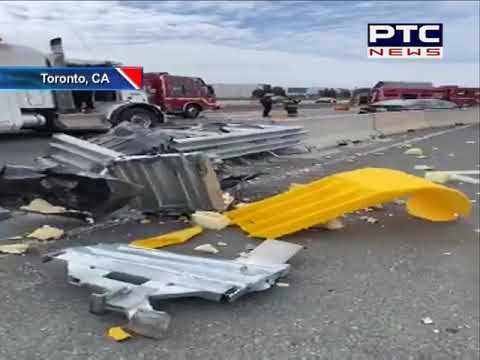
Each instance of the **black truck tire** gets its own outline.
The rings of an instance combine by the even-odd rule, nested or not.
[[[151,111],[147,109],[135,107],[136,108],[127,109],[121,112],[118,119],[118,124],[125,121],[137,124],[145,128],[153,127],[160,123],[158,115]]]
[[[194,104],[190,104],[188,105],[187,105],[184,112],[184,116],[185,118],[194,119],[198,117],[201,111],[201,109],[198,105]]]

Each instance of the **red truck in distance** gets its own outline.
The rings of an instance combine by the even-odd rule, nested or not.
[[[167,73],[144,73],[144,87],[149,96],[149,100],[151,103],[161,107],[165,113],[181,115],[187,118],[195,119],[203,110],[218,110],[220,107],[216,100],[215,92],[212,86],[206,84],[201,78],[171,75]]]
[[[480,105],[480,88],[469,88],[454,86],[429,87],[421,88],[417,87],[413,88],[405,87],[395,87],[381,86],[372,90],[370,103],[375,103],[381,101],[397,99],[438,99],[450,101],[461,107]]]

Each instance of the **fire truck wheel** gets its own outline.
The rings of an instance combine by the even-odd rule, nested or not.
[[[197,118],[200,113],[201,110],[199,106],[194,104],[189,104],[185,109],[184,116],[187,118],[193,119]]]
[[[140,108],[131,108],[133,109],[128,109],[124,111],[120,114],[120,122],[127,121],[141,126],[147,128],[154,126],[158,123],[157,115],[151,111],[146,109]]]

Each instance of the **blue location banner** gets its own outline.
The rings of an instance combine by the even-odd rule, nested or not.
[[[81,90],[90,91],[113,90],[137,90],[142,88],[143,84],[143,67],[23,67],[19,66],[3,67],[0,66],[0,90]]]

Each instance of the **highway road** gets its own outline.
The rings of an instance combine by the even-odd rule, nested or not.
[[[0,308],[0,359],[98,360],[181,359],[353,359],[357,360],[396,359],[479,359],[479,235],[479,186],[465,183],[448,184],[459,189],[474,200],[472,217],[451,223],[436,223],[419,220],[409,216],[401,205],[390,203],[382,210],[366,213],[380,220],[376,225],[360,220],[362,214],[352,214],[343,219],[345,228],[335,231],[316,229],[302,231],[283,239],[306,246],[291,262],[292,271],[283,281],[290,287],[277,287],[247,296],[231,304],[192,299],[165,301],[157,306],[171,314],[173,320],[166,339],[158,340],[136,337],[124,343],[115,343],[105,335],[108,327],[125,323],[122,317],[112,315],[98,316],[88,313],[88,291],[67,285],[64,267],[54,263],[42,264],[39,256],[48,251],[79,245],[128,241],[185,227],[184,223],[176,219],[152,218],[148,225],[134,221],[104,229],[84,231],[78,235],[37,247],[24,256],[0,256],[0,281],[2,286]],[[396,136],[381,141],[334,148],[327,151],[258,159],[244,164],[245,169],[262,171],[266,174],[245,186],[240,195],[244,201],[252,201],[286,189],[292,182],[306,182],[337,172],[366,167],[388,167],[423,176],[423,172],[412,169],[418,164],[428,164],[440,170],[470,170],[479,168],[479,127],[428,130]],[[257,244],[234,226],[220,232],[207,231],[183,246],[170,247],[171,251],[193,254],[195,245],[222,241],[228,244],[216,257],[233,258],[249,244]],[[46,150],[48,138],[33,136],[0,139],[0,162],[29,164]],[[13,219],[0,222],[0,238],[27,233],[43,223],[70,229],[82,224],[49,216],[28,216],[17,213]],[[409,140],[423,149],[429,158],[418,159],[404,155],[398,144]],[[431,317],[432,325],[422,324],[423,317]]]

